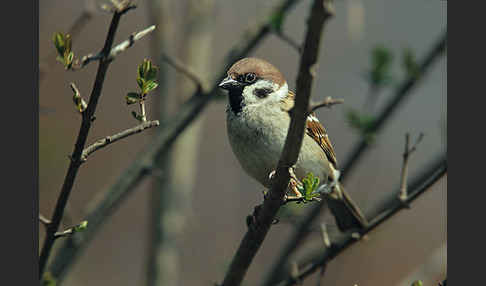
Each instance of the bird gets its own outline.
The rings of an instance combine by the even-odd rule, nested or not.
[[[228,91],[228,102],[226,110],[226,123],[228,139],[232,150],[244,171],[266,188],[271,188],[272,179],[284,146],[290,122],[290,112],[294,105],[296,95],[289,90],[287,82],[282,73],[273,65],[267,61],[259,58],[247,57],[237,61],[228,69],[226,77],[219,83],[219,87]],[[326,192],[324,196],[340,231],[365,228],[368,222],[358,207],[344,190],[342,184],[338,181],[340,172],[338,169],[336,156],[327,132],[314,113],[309,113],[306,122],[306,129],[297,161],[292,170],[291,183],[286,193],[292,191],[297,192],[295,187],[309,172],[318,177],[321,185],[325,184],[331,187],[331,191]]]

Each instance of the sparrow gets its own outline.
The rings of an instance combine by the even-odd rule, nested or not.
[[[228,103],[226,111],[227,134],[233,152],[246,173],[267,188],[271,187],[272,175],[277,166],[286,138],[290,122],[290,112],[294,106],[295,94],[289,90],[287,82],[281,72],[267,61],[257,58],[244,58],[233,64],[227,72],[227,77],[220,82],[219,87],[228,91]],[[293,168],[293,179],[302,180],[309,172],[320,178],[320,184],[332,186],[331,191],[325,193],[324,197],[336,221],[338,228],[342,231],[365,227],[367,223],[366,219],[357,206],[351,199],[339,182],[339,173],[336,156],[327,132],[313,112],[307,116],[306,129],[297,162]],[[292,179],[287,192],[292,191],[296,192],[295,184]]]

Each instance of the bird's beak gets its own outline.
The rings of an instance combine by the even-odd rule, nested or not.
[[[238,87],[239,85],[238,81],[237,81],[233,79],[229,76],[228,76],[222,80],[219,85],[220,88],[227,89],[227,90],[233,88]]]

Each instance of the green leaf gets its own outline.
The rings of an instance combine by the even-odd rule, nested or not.
[[[145,79],[149,81],[151,81],[155,80],[157,75],[158,69],[156,66],[152,66],[151,69],[148,70],[145,75]]]
[[[353,109],[349,109],[346,115],[348,122],[352,128],[356,130],[360,133],[365,137],[371,135],[370,131],[373,127],[375,123],[375,119],[376,118],[371,115],[363,114],[361,114],[357,111]]]
[[[67,53],[71,52],[72,44],[72,39],[70,34],[66,34],[64,38],[65,44],[65,51],[63,52]]]
[[[146,94],[152,90],[156,88],[157,88],[158,85],[159,84],[154,81],[146,81],[144,85],[142,90],[144,94]]]
[[[54,278],[50,272],[45,272],[42,279],[42,286],[56,286],[57,282]]]
[[[284,17],[284,13],[280,12],[277,12],[273,14],[271,20],[271,24],[272,28],[279,32],[281,31],[283,25]]]
[[[65,57],[64,60],[64,64],[66,69],[70,69],[72,66],[74,57],[74,53],[73,52],[69,52]]]
[[[145,80],[143,78],[139,77],[137,77],[137,83],[140,89],[143,90],[144,84],[145,84]]]
[[[319,178],[314,176],[313,173],[308,173],[306,177],[302,179],[303,186],[304,202],[306,201],[310,201],[313,199],[312,198],[320,196],[320,194],[315,192],[317,189],[319,185]]]
[[[58,53],[61,57],[63,57],[66,49],[64,36],[62,33],[58,32],[54,34],[53,38],[53,42]]]
[[[371,84],[376,86],[383,85],[388,85],[391,81],[392,77],[391,76],[391,65],[393,58],[391,51],[382,45],[378,45],[372,50],[371,55],[371,68],[369,72],[369,79]]]
[[[84,220],[86,221],[83,221],[79,224],[73,228],[74,233],[75,232],[79,232],[82,231],[86,229],[88,224],[88,221]]]
[[[418,281],[414,281],[411,286],[423,286],[423,282],[420,280],[416,280]]]
[[[143,121],[143,117],[135,112],[136,111],[132,111],[131,113],[134,118],[141,122]]]
[[[137,102],[141,98],[139,93],[133,92],[129,92],[126,96],[126,101],[127,105],[133,104]]]
[[[419,75],[419,65],[416,60],[415,56],[412,50],[408,48],[404,50],[403,55],[402,67],[403,67],[408,77],[418,77]]]

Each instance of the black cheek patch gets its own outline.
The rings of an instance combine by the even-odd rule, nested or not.
[[[258,89],[254,89],[253,94],[258,97],[260,98],[264,98],[268,96],[273,90],[269,88],[256,88]]]

